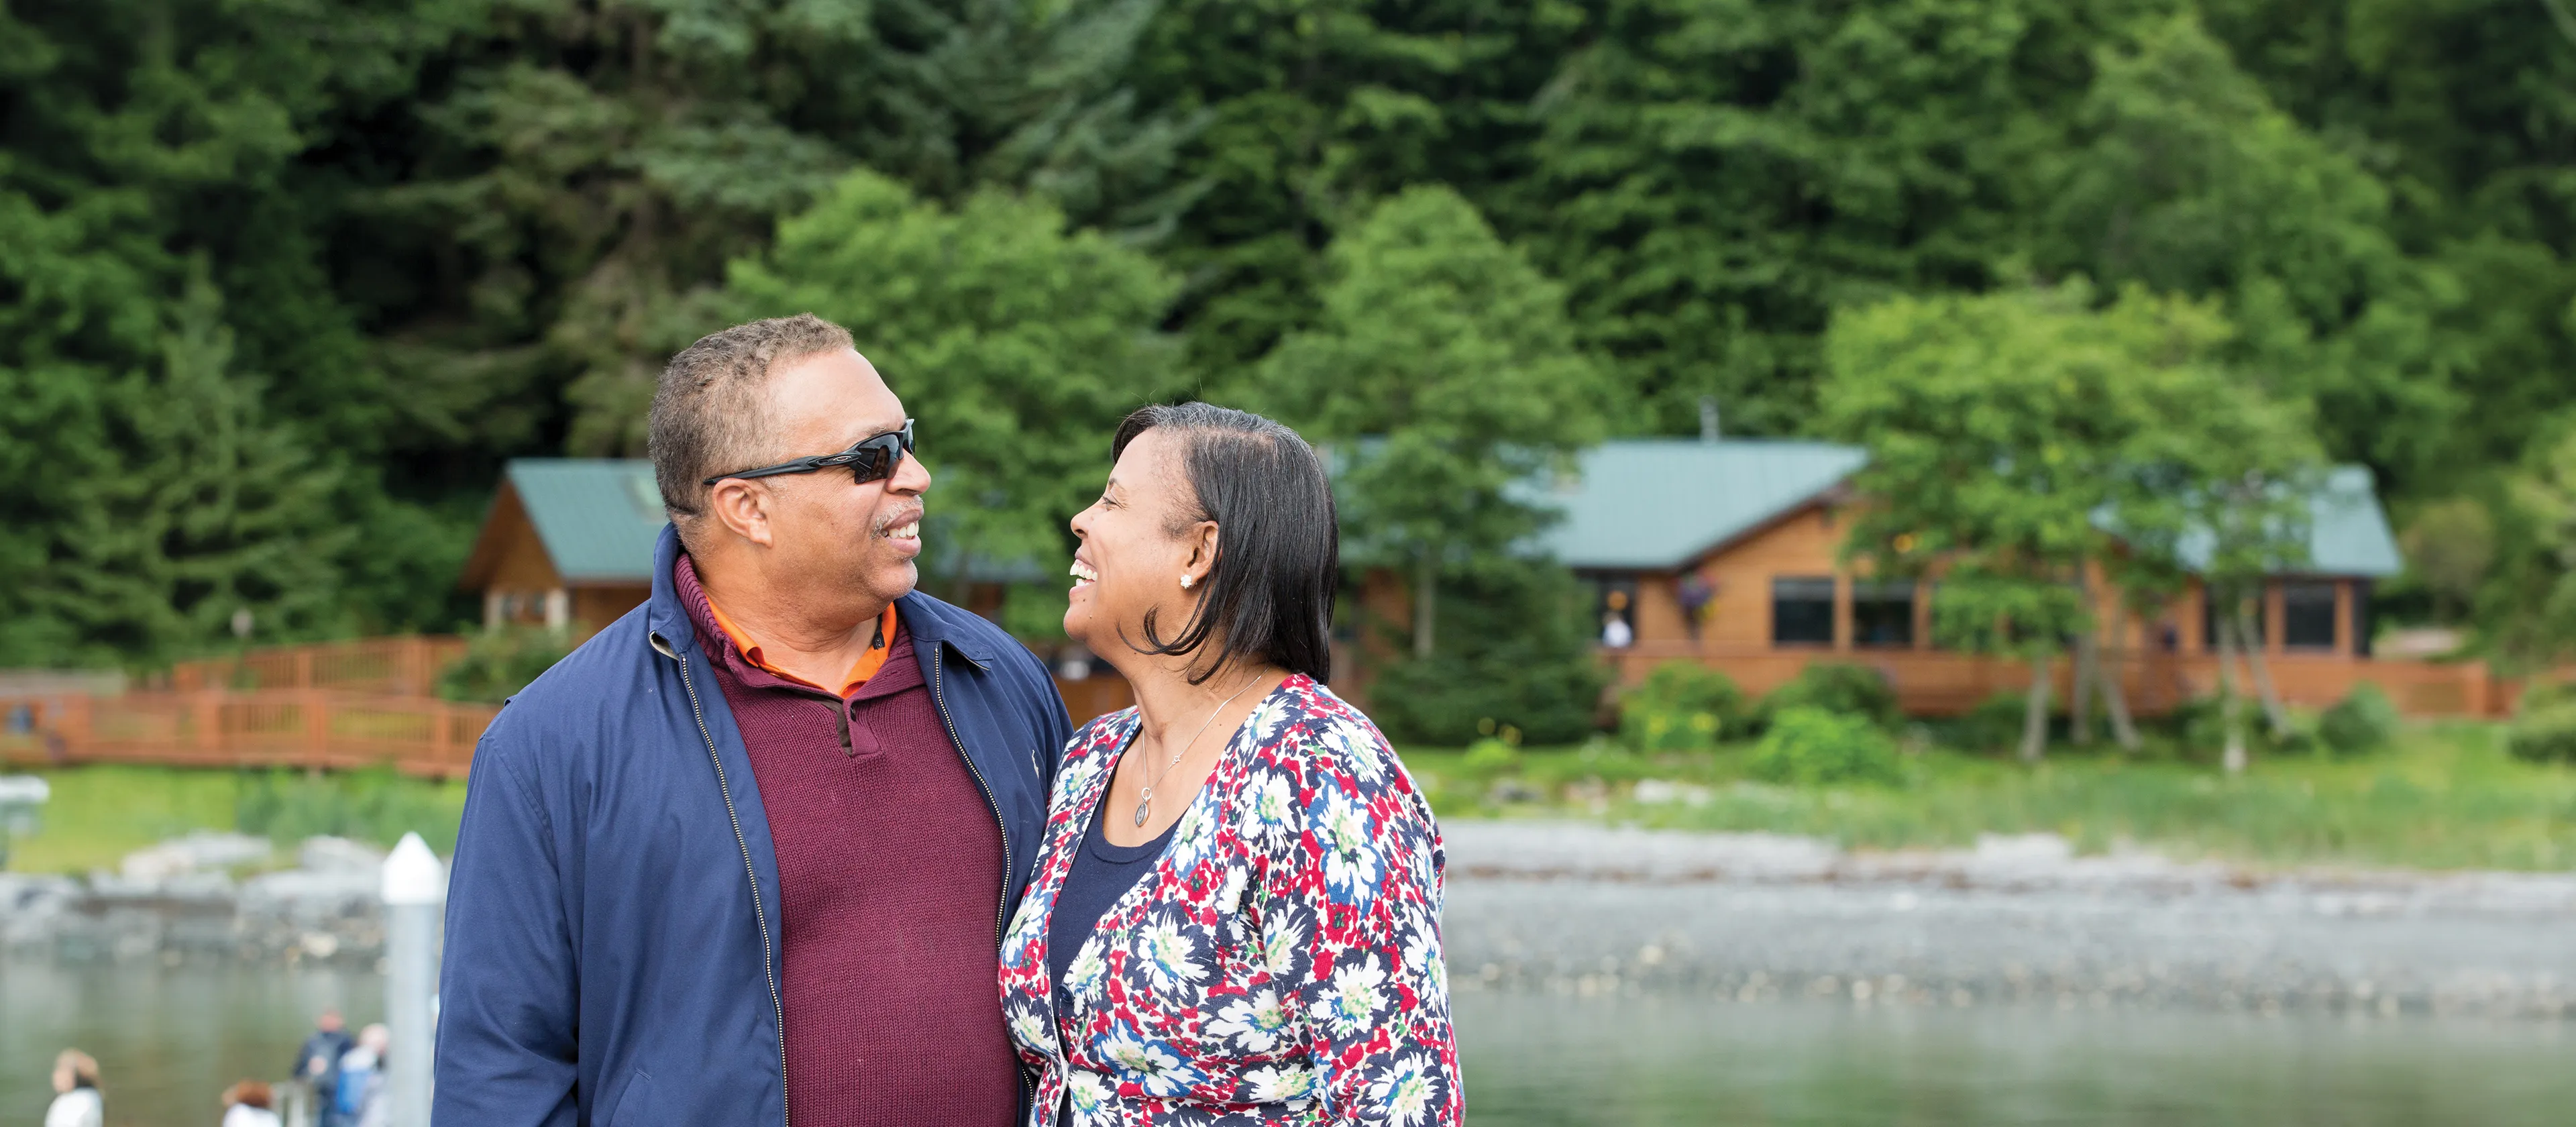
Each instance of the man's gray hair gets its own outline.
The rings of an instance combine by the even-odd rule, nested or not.
[[[680,523],[703,513],[710,491],[703,479],[777,459],[767,443],[766,392],[769,375],[777,365],[854,347],[849,331],[810,313],[750,322],[703,337],[671,358],[658,382],[648,421],[647,447],[664,505]]]

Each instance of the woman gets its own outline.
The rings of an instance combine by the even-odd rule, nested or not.
[[[224,1112],[220,1127],[280,1127],[281,1119],[272,1109],[273,1095],[270,1085],[259,1081],[245,1079],[228,1088],[222,1096]]]
[[[104,1119],[97,1061],[76,1049],[65,1049],[57,1057],[51,1079],[57,1095],[48,1108],[43,1127],[101,1127]]]
[[[1079,541],[1065,629],[1129,680],[1139,705],[1095,720],[1074,735],[1056,782],[1035,878],[1003,945],[1003,998],[1018,1051],[1039,1073],[1032,1127],[1286,1123],[1445,1125],[1460,1121],[1461,1096],[1438,929],[1443,859],[1429,807],[1373,724],[1324,687],[1338,554],[1331,494],[1318,457],[1293,431],[1258,416],[1197,403],[1136,411],[1117,431],[1112,475],[1099,501],[1071,521]]]

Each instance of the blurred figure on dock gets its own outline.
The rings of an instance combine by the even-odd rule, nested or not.
[[[103,1099],[99,1087],[99,1067],[92,1057],[76,1049],[64,1049],[56,1059],[51,1080],[57,1095],[49,1107],[44,1120],[44,1127],[104,1127]]]
[[[340,1127],[384,1127],[388,1111],[384,1094],[387,1056],[390,1046],[389,1027],[381,1023],[367,1025],[360,1033],[355,1046],[340,1058],[336,1094],[327,1109]]]
[[[228,1088],[222,1096],[224,1112],[220,1127],[281,1127],[281,1120],[273,1108],[273,1094],[270,1085],[255,1080],[245,1079]]]
[[[346,1127],[336,1111],[340,1061],[354,1047],[337,1010],[325,1010],[316,1018],[316,1031],[303,1043],[290,1076],[309,1085],[313,1094],[312,1105],[318,1109],[317,1127]]]

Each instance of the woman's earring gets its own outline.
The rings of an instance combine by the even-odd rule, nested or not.
[[[1191,575],[1184,573],[1180,578],[1180,584],[1183,589],[1188,589],[1192,587],[1194,580]]]

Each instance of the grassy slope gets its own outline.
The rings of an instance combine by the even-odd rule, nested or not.
[[[1525,753],[1513,777],[1543,797],[1536,801],[1497,802],[1497,775],[1469,769],[1459,751],[1406,751],[1406,763],[1426,782],[1443,817],[1586,816],[1657,827],[1806,834],[1865,848],[1966,845],[1982,832],[2055,832],[2094,852],[2127,841],[2179,858],[2211,857],[2264,863],[2542,870],[2576,869],[2576,769],[2528,765],[2504,755],[2496,726],[2461,724],[2411,730],[2397,750],[2350,762],[2302,756],[2259,757],[2245,776],[2230,781],[2209,765],[2064,753],[2036,770],[1989,758],[1934,751],[1910,757],[1908,786],[1789,789],[1745,780],[1742,747],[1648,759],[1605,748]],[[1644,778],[1680,783],[1687,799],[1650,803],[1634,801],[1634,784]]]
[[[110,765],[38,771],[52,789],[38,833],[12,841],[8,868],[23,872],[83,872],[93,868],[113,868],[127,852],[194,830],[262,832],[288,845],[312,834],[334,833],[388,846],[406,830],[417,830],[443,853],[452,849],[465,790],[463,782],[440,783],[399,777],[387,771],[349,772],[316,779],[293,774]]]

